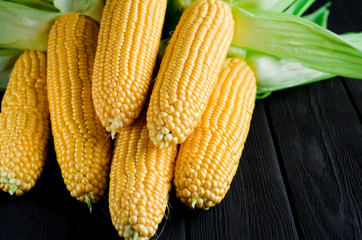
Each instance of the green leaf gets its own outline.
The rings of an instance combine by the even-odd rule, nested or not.
[[[313,22],[323,27],[323,28],[327,28],[327,24],[328,20],[329,12],[328,8],[331,6],[331,2],[327,2],[326,4],[319,8],[319,9],[308,15],[303,16],[303,18]]]
[[[20,54],[22,52],[16,53],[10,53],[6,55],[3,55],[0,50],[0,72],[12,67],[16,60]]]
[[[8,82],[11,71],[11,69],[6,69],[2,71],[0,71],[0,91],[5,91],[7,87]]]
[[[256,99],[262,99],[267,97],[273,92],[269,91],[271,92],[257,92],[256,95]]]
[[[295,0],[240,0],[238,1],[229,1],[231,7],[237,7],[247,9],[257,9],[272,10],[281,12],[283,11],[291,5]]]
[[[322,80],[331,78],[335,76],[335,75],[319,71],[309,68],[304,67],[300,64],[296,62],[288,62],[273,56],[267,55],[260,53],[255,52],[249,53],[246,60],[250,66],[256,74],[257,82],[257,87],[258,93],[270,92],[315,82]]]
[[[289,7],[295,0],[222,0],[225,2],[234,7],[257,9],[273,10],[278,11],[282,11]],[[168,6],[169,5],[173,5],[180,11],[184,11],[191,3],[195,1],[196,0],[169,0]]]
[[[358,32],[360,33],[346,33],[342,35],[341,35],[345,41],[347,41],[351,44],[352,44],[356,47],[362,50],[362,32]]]
[[[300,64],[295,62],[288,62],[273,56],[254,51],[249,51],[247,55],[246,60],[256,74],[257,82],[257,91],[259,98],[266,96],[260,94],[269,93],[279,90],[302,85],[311,83],[335,77],[335,75],[304,67]],[[356,46],[362,48],[362,42],[361,33],[350,33],[339,36],[347,41],[353,40]]]
[[[235,32],[232,46],[244,48],[272,55],[290,62],[298,63],[303,66],[320,71],[336,75],[353,78],[362,78],[362,50],[358,48],[353,44],[343,39],[339,36],[328,30],[316,24],[301,17],[294,16],[289,14],[272,11],[252,9],[247,10],[233,7],[235,23]]]
[[[233,58],[245,59],[247,54],[247,50],[246,49],[230,46],[228,50],[228,54],[227,52],[228,57]]]
[[[72,12],[76,12],[79,11],[95,20],[95,21],[100,22],[101,17],[104,6],[104,0],[76,0],[78,1],[70,0],[54,0],[54,6],[60,10],[63,14]]]
[[[49,30],[54,20],[61,15],[60,13],[45,11],[18,4],[17,3],[0,1],[0,8],[2,9],[0,12],[0,30],[1,34],[0,41],[0,48],[7,48],[40,50],[42,51],[46,50]]]
[[[191,3],[195,1],[196,0],[168,0],[168,6],[167,4],[168,8],[170,6],[176,10],[180,12],[183,12]]]
[[[54,7],[53,2],[54,1],[38,0],[9,0],[7,1],[11,2],[26,6],[36,9],[40,10],[57,12],[59,11],[58,9]]]
[[[0,49],[0,91],[2,91],[6,89],[10,74],[14,64],[17,59],[22,52],[21,50],[11,49]]]
[[[0,56],[15,55],[19,55],[24,51],[17,49],[0,49]],[[0,68],[1,70],[1,66],[0,64]]]
[[[316,0],[297,0],[284,12],[294,15],[299,16],[303,15]]]

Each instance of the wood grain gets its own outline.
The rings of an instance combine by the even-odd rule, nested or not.
[[[362,179],[361,175],[362,163],[362,127],[339,78],[323,82],[276,93],[268,99],[267,104],[281,159],[291,191],[291,199],[296,207],[297,219],[302,227],[303,235],[306,239],[357,239],[362,236],[361,225]]]
[[[344,79],[343,83],[344,83],[346,88],[346,92],[348,93],[350,100],[360,120],[360,121],[362,125],[362,80],[356,79]]]
[[[187,208],[176,198],[174,187],[170,194],[170,198],[168,206],[168,210],[166,211],[166,215],[160,225],[156,234],[155,239],[160,240],[170,240],[168,239],[177,240],[186,240],[186,235],[185,222],[184,218],[185,216],[185,212],[187,212]]]

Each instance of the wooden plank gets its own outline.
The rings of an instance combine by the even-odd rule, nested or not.
[[[185,213],[186,208],[182,204],[176,197],[174,188],[173,187],[170,194],[170,198],[168,206],[168,211],[166,211],[165,217],[161,223],[155,237],[158,240],[170,240],[168,239],[177,240],[186,240],[185,219],[184,221]]]
[[[291,191],[290,195],[295,209],[297,219],[300,223],[303,235],[307,239],[359,239],[362,235],[361,225],[362,179],[361,175],[362,163],[362,127],[340,80],[335,79],[272,94],[267,100],[267,104],[273,128],[272,132],[275,136],[280,153],[281,160],[288,180]]]
[[[362,80],[360,79],[344,79],[344,81],[343,81],[346,87],[347,92],[349,96],[355,110],[359,118],[361,123],[362,123],[362,93],[361,95],[362,89]]]
[[[116,240],[120,239],[118,233],[115,229],[112,224],[108,207],[108,193],[106,192],[103,198],[97,203],[93,205],[91,214],[87,206],[82,203],[78,208],[76,212],[76,231],[73,238],[78,240],[91,239],[103,239]]]
[[[239,166],[238,170],[231,185],[231,187],[224,200],[218,205],[206,211],[189,211],[186,220],[187,239],[206,239],[210,240],[229,239],[298,239],[297,233],[288,199],[283,183],[282,175],[279,169],[276,155],[261,101],[257,101],[249,134]]]

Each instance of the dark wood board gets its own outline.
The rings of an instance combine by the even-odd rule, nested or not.
[[[357,79],[344,79],[343,83],[344,83],[347,94],[348,94],[352,104],[360,120],[360,121],[362,125],[362,93],[361,95],[362,89],[362,81]]]
[[[361,225],[362,177],[361,173],[362,165],[362,126],[339,78],[323,82],[276,93],[269,97],[267,104],[268,112],[279,153],[279,158],[289,186],[292,205],[297,213],[296,220],[300,222],[303,235],[306,239],[357,239],[362,236]]]
[[[162,240],[174,239],[175,240],[186,240],[185,216],[187,216],[188,208],[177,199],[175,195],[175,191],[173,187],[170,194],[170,198],[168,206],[168,210],[166,211],[166,215],[165,217],[159,226],[159,228],[156,234],[155,239]]]

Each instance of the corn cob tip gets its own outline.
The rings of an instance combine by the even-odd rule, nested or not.
[[[12,196],[17,189],[17,186],[14,184],[10,184],[10,187],[9,192]]]
[[[154,145],[157,146],[162,149],[167,147],[176,145],[178,141],[177,142],[177,138],[173,136],[171,132],[168,128],[163,126],[163,127],[158,126],[156,129],[158,131],[150,131],[150,137],[152,140]]]
[[[123,122],[121,121],[116,117],[108,119],[108,122],[111,124],[107,126],[106,129],[109,132],[111,132],[111,137],[113,141],[118,130],[119,131],[123,126]]]
[[[129,225],[125,227],[124,235],[123,235],[125,240],[147,240],[150,238],[146,237],[139,237],[139,233],[132,228],[132,225]]]
[[[0,185],[5,185],[5,187],[3,189],[7,190],[12,196],[15,193],[17,193],[17,195],[22,195],[23,193],[23,192],[20,187],[23,181],[14,177],[13,177],[7,172],[1,172]]]

